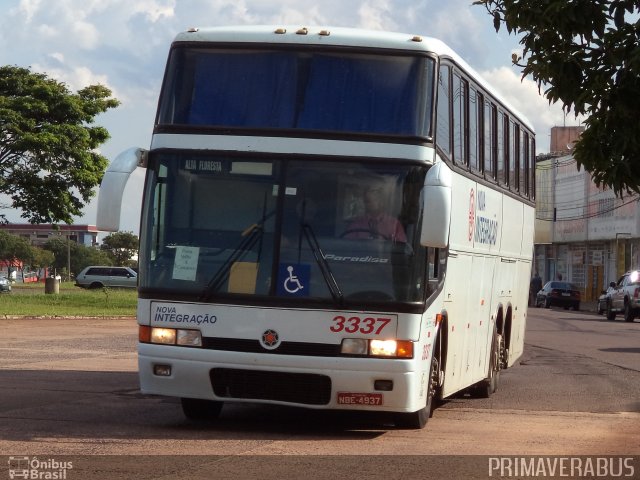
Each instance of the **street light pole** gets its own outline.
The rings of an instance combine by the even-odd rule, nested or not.
[[[71,232],[68,232],[67,239],[67,281],[69,282],[71,281],[70,274],[70,238]]]

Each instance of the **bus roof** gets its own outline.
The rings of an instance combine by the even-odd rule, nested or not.
[[[420,35],[340,27],[309,27],[286,25],[261,25],[259,26],[234,26],[199,28],[192,28],[177,35],[174,42],[248,43],[300,45],[322,45],[390,49],[409,51],[429,52],[441,57],[449,57],[483,88],[515,115],[533,132],[533,127],[526,117],[509,104],[493,87],[464,60],[443,42],[437,39]]]

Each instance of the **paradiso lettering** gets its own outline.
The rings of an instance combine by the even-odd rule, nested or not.
[[[170,306],[156,306],[153,315],[154,321],[160,322],[190,323],[199,325],[204,324],[213,324],[217,322],[217,317],[212,314],[202,314],[182,313],[178,313],[176,307]]]
[[[329,253],[324,256],[325,260],[330,260],[348,262],[374,263],[388,263],[389,259],[385,258],[381,258],[369,256],[360,257],[354,256],[341,256]]]
[[[473,222],[470,221],[470,225],[474,230],[473,239],[475,243],[494,245],[497,243],[498,229],[498,221],[478,214],[477,213]],[[477,193],[477,211],[483,212],[486,211],[486,199],[484,191],[479,190]],[[474,200],[474,190],[471,188],[470,199],[470,208],[473,204]]]

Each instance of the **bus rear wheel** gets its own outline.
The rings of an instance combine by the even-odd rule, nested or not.
[[[425,427],[429,419],[433,414],[436,404],[435,398],[439,387],[440,366],[438,358],[438,353],[436,350],[432,356],[429,374],[429,385],[427,391],[427,397],[425,406],[421,409],[415,412],[405,413],[400,413],[396,414],[395,425],[400,428],[413,429],[421,429]],[[435,341],[433,345],[438,345]]]
[[[210,421],[218,418],[223,406],[223,402],[210,400],[187,398],[181,398],[181,402],[183,413],[188,419],[198,421]]]

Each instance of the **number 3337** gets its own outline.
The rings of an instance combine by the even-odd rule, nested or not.
[[[363,318],[356,316],[346,316],[338,315],[333,318],[330,330],[335,333],[343,332],[348,333],[374,334],[377,335],[381,334],[385,327],[391,322],[391,318],[377,317],[378,318],[370,317]]]

